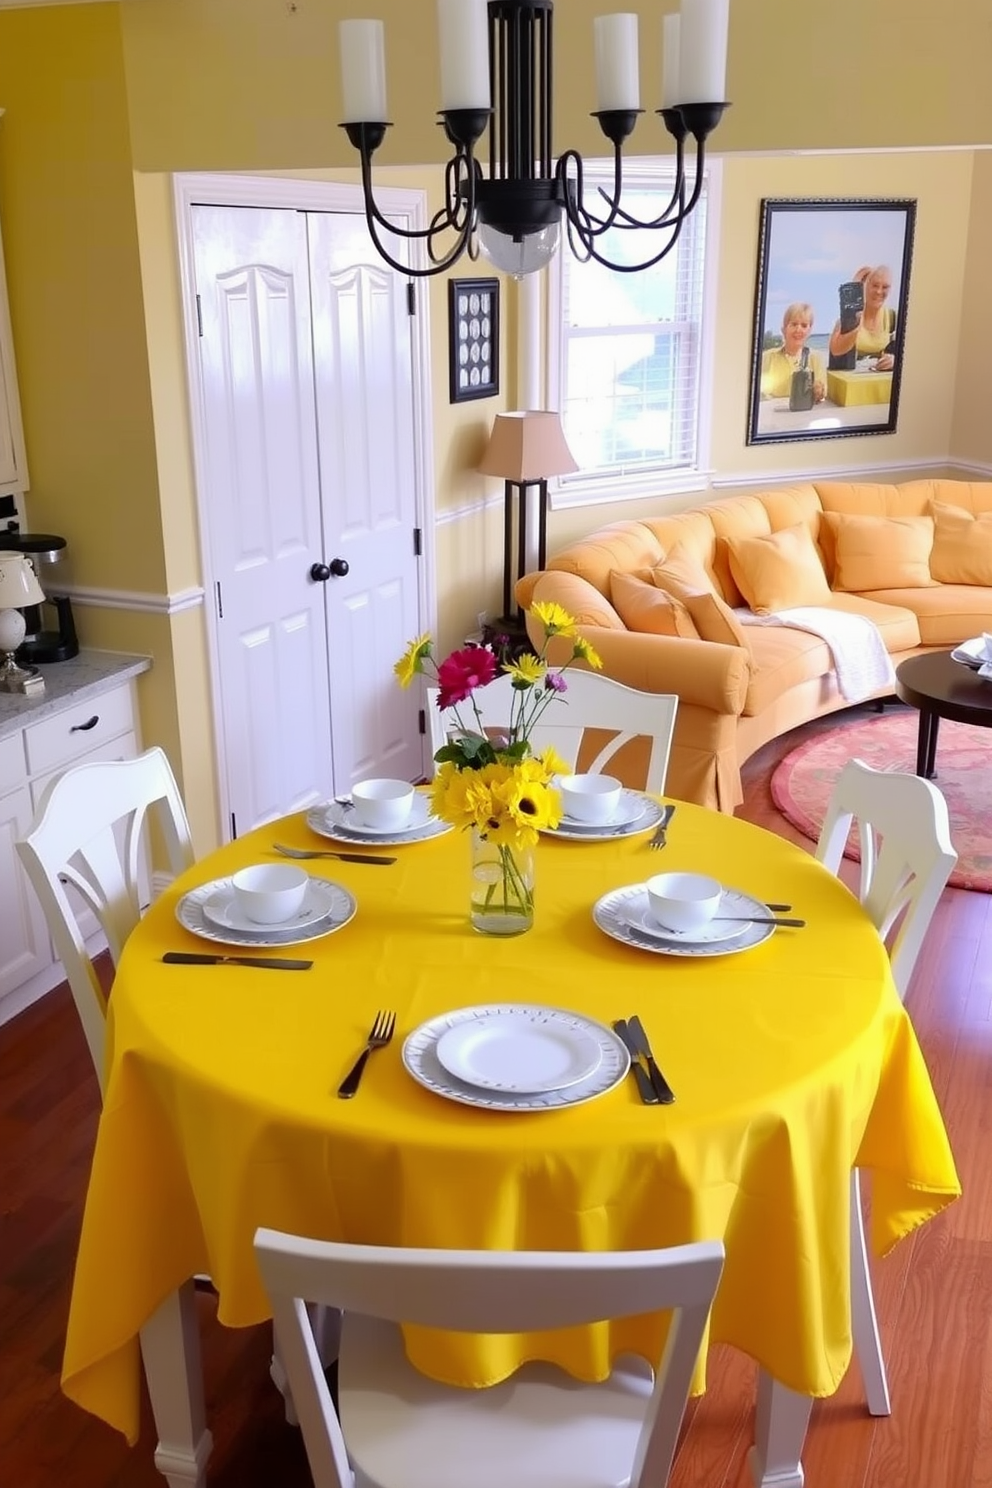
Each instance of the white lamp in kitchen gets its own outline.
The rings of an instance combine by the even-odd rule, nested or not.
[[[13,692],[34,692],[43,689],[43,681],[36,668],[24,669],[16,664],[15,654],[25,638],[26,624],[20,608],[43,603],[46,597],[29,561],[19,554],[0,552],[0,655],[4,656],[0,664],[0,691]]]

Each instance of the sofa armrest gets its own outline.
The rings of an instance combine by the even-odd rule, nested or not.
[[[699,706],[718,714],[740,716],[750,677],[749,655],[741,648],[712,642],[582,625],[578,628],[603,660],[603,674],[639,691],[677,694],[682,703]],[[568,641],[555,639],[549,648],[549,660],[559,665],[571,654]],[[541,628],[528,616],[528,631],[538,647],[542,638]]]

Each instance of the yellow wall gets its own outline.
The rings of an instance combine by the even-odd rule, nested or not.
[[[165,172],[190,169],[271,171],[353,179],[353,157],[338,126],[335,19],[353,9],[346,0],[124,0],[110,4],[0,10],[0,202],[17,362],[31,474],[29,524],[63,533],[71,540],[77,584],[164,596],[201,583],[170,185]],[[991,31],[987,0],[958,0],[952,25],[925,0],[842,0],[821,12],[788,0],[734,0],[728,90],[735,103],[717,137],[725,158],[718,289],[719,353],[715,376],[713,465],[718,476],[905,463],[951,457],[992,461],[992,431],[984,398],[990,307],[984,284],[992,241],[992,157],[972,151],[770,158],[753,152],[799,148],[989,143],[992,138],[992,94],[983,75]],[[744,444],[759,204],[763,195],[908,195],[920,200],[899,427],[894,436],[750,449]],[[516,405],[513,285],[504,286],[501,397],[452,407],[447,398],[447,279],[429,286],[439,639],[445,647],[498,609],[501,565],[500,489],[473,473],[496,411]],[[217,832],[204,617],[198,609],[170,615],[79,608],[84,642],[152,655],[156,664],[139,689],[146,742],[163,742],[180,774],[202,850]],[[383,152],[390,180],[439,193],[438,161],[443,141],[434,121],[436,58],[433,0],[377,0],[389,24],[391,112],[399,123]],[[591,21],[603,0],[563,0],[558,8],[557,139],[596,153],[602,145],[588,117],[592,86]],[[642,502],[553,514],[551,547],[603,521],[645,511]],[[661,15],[641,5],[645,103],[656,80]],[[638,129],[642,149],[653,149],[662,136],[650,115]]]

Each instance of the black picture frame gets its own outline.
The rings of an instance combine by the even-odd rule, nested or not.
[[[495,278],[468,278],[449,280],[449,401],[455,403],[494,396],[499,393],[499,280]]]
[[[915,199],[763,199],[758,250],[747,443],[752,445],[895,433],[903,368],[905,334],[916,211]]]

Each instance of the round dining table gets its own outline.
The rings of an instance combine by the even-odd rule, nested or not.
[[[334,849],[298,815],[256,830],[205,858],[158,897],[125,946],[110,997],[106,1083],[73,1287],[62,1385],[69,1396],[135,1440],[139,1424],[139,1336],[161,1439],[157,1462],[172,1485],[202,1483],[208,1447],[190,1305],[190,1277],[207,1272],[217,1289],[220,1322],[243,1327],[271,1316],[252,1248],[258,1226],[365,1244],[508,1249],[633,1249],[719,1238],[727,1253],[708,1336],[748,1352],[762,1368],[752,1472],[757,1483],[801,1488],[800,1452],[811,1400],[835,1391],[850,1361],[849,1198],[853,1165],[872,1173],[871,1241],[879,1254],[959,1194],[954,1161],[915,1032],[895,990],[885,949],[856,897],[806,851],[758,827],[693,805],[679,802],[660,853],[643,834],[596,841],[543,837],[538,848],[534,928],[515,938],[484,937],[469,926],[469,841],[457,831],[387,849],[393,865],[313,860],[306,868],[347,888],[358,908],[336,933],[266,954],[312,958],[309,971],[166,963],[164,954],[234,950],[191,934],[175,916],[182,895],[250,863],[277,861],[272,844]],[[605,1023],[639,1014],[676,1100],[647,1106],[631,1077],[585,1105],[534,1111],[476,1109],[445,1098],[413,1080],[402,1061],[403,1040],[427,1020],[454,1009],[512,1002],[570,1010]],[[610,937],[593,919],[593,904],[610,891],[671,869],[702,872],[804,921],[736,954],[674,957]],[[548,1359],[581,1380],[602,1380],[623,1351],[658,1357],[666,1319],[643,1317],[560,1334],[485,1337],[407,1330],[409,1358],[429,1376],[471,1388],[494,1384],[531,1358]],[[372,1056],[354,1099],[336,1096],[380,1009],[396,1013],[395,1038]]]

